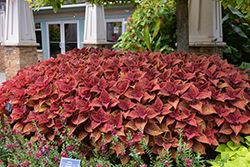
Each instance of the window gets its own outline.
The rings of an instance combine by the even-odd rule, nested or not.
[[[36,41],[39,45],[38,47],[37,45],[37,49],[41,50],[42,48],[42,34],[41,23],[37,23],[39,22],[35,23],[35,27]]]
[[[107,40],[109,42],[117,42],[118,38],[121,36],[124,31],[124,19],[108,19],[106,20],[106,24]]]

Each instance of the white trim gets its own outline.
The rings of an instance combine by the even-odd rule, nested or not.
[[[61,54],[65,54],[65,33],[64,24],[71,23],[75,23],[77,24],[76,28],[77,26],[77,45],[78,49],[80,47],[79,30],[79,20],[64,20],[62,21],[47,21],[46,23],[47,39],[47,48],[48,58],[50,58],[50,47],[49,38],[50,40],[49,35],[49,25],[52,24],[60,24],[60,39],[63,47],[61,47]]]
[[[125,18],[113,18],[111,19],[105,19],[106,23],[111,22],[122,22],[122,35],[125,31],[125,26],[124,21],[125,23]]]
[[[64,5],[61,6],[62,10],[64,8],[71,8],[82,7],[86,7],[86,6],[85,2],[84,4],[78,4]],[[43,7],[41,7],[37,10],[46,10],[53,9],[52,6],[47,6]],[[34,10],[34,8],[31,9]]]

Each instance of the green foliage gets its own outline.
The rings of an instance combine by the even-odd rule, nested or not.
[[[126,49],[134,51],[139,50],[146,50],[144,49],[155,51],[160,50],[168,53],[174,50],[176,41],[176,6],[173,0],[163,0],[151,1],[147,0],[143,1],[136,0],[139,4],[137,8],[132,17],[133,18],[128,18],[127,23],[128,21],[126,32],[119,38],[120,42],[119,42],[113,47],[117,47],[120,49]]]
[[[246,13],[244,14],[250,15],[250,1],[248,0],[218,0],[216,1],[221,1],[224,8],[226,9],[228,6],[229,5],[233,7],[234,8],[241,10],[241,12]]]
[[[249,37],[250,31],[250,17],[247,15],[242,13],[238,10],[228,6],[228,9],[224,11],[223,25],[224,39],[224,40],[227,44],[223,51],[224,51],[224,58],[226,58],[229,62],[234,64],[238,66],[239,65],[243,62],[250,62],[250,56],[249,58],[250,52],[250,35]]]
[[[69,2],[75,4],[77,2],[83,2],[79,0],[26,0],[30,5],[31,8],[32,6],[35,10],[39,10],[39,8],[47,5],[50,6],[52,6],[55,13],[59,10],[61,9],[61,5],[62,5]],[[135,6],[138,4],[133,0],[118,0],[120,1],[114,0],[88,0],[86,1],[92,4],[96,4],[99,5],[104,4],[106,7],[118,5],[131,5]]]
[[[248,167],[250,164],[250,136],[248,136],[244,138],[241,138],[241,144],[240,142],[237,146],[233,141],[229,141],[225,144],[222,144],[217,147],[215,151],[219,152],[220,153],[213,161],[209,161],[213,166],[214,167],[235,167],[233,166]]]
[[[250,77],[250,63],[244,62],[243,61],[239,67],[240,70],[245,71],[246,71],[246,72]]]

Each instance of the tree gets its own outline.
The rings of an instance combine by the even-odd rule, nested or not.
[[[189,33],[188,22],[188,0],[174,0],[178,2],[177,7],[177,43],[178,43],[177,47],[177,51],[185,50],[183,51],[188,52],[189,52]],[[61,9],[61,5],[69,1],[67,0],[59,0],[61,1],[55,0],[27,0],[30,4],[30,6],[36,8],[34,9],[39,9],[39,7],[46,5],[51,5],[56,13],[57,9]],[[230,5],[234,8],[237,8],[245,12],[249,15],[250,15],[250,0],[218,0],[216,1],[221,1],[223,5],[226,9],[228,5]],[[93,4],[97,4],[99,5],[103,3],[107,6],[114,5],[131,5],[136,6],[140,0],[88,0],[86,1]],[[70,0],[73,4],[78,0]]]

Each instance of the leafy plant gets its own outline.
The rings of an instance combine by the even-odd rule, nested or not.
[[[250,77],[250,63],[244,62],[243,61],[239,67],[240,70],[242,71],[246,71],[246,72]]]
[[[224,40],[227,44],[223,51],[224,51],[225,58],[226,58],[232,63],[236,65],[240,65],[243,62],[248,62],[250,61],[249,57],[250,53],[249,47],[250,49],[250,35],[249,37],[250,31],[250,19],[249,15],[241,13],[240,11],[234,8],[231,8],[231,6],[228,6],[228,10],[224,11],[223,26]]]
[[[175,48],[176,38],[176,7],[174,1],[170,0],[163,0],[151,1],[147,0],[143,1],[136,0],[135,2],[139,4],[137,8],[132,17],[133,18],[128,18],[127,23],[127,29],[125,33],[119,38],[120,42],[119,42],[113,47],[117,47],[120,49],[126,49],[135,51],[136,50],[145,50],[145,49],[153,51],[157,51],[159,50],[165,53],[170,52]]]
[[[112,133],[117,134],[117,139],[123,143],[129,143],[125,135],[130,131],[136,146],[137,150],[141,149],[139,131],[142,129],[146,139],[146,143],[152,152],[159,155],[163,149],[168,150],[177,148],[179,133],[178,129],[183,130],[182,137],[188,145],[187,149],[191,148],[197,153],[205,154],[206,147],[217,146],[221,143],[225,143],[231,139],[236,143],[240,143],[240,135],[250,134],[249,114],[249,76],[218,56],[210,56],[206,55],[199,57],[193,54],[188,54],[184,52],[179,53],[163,54],[159,52],[144,51],[131,52],[133,51],[121,52],[90,48],[75,49],[63,55],[58,55],[57,59],[52,58],[38,64],[19,71],[17,75],[3,84],[0,89],[0,116],[7,113],[5,109],[7,101],[13,104],[13,109],[9,119],[14,130],[18,129],[25,137],[33,141],[37,140],[32,120],[36,121],[39,131],[50,141],[62,142],[55,129],[64,134],[63,122],[64,118],[70,133],[75,135],[78,140],[91,146],[100,148],[103,144],[101,136],[103,132],[107,145],[118,155],[122,147],[111,147],[110,144],[113,139]],[[126,155],[122,160],[125,164],[130,159]],[[129,150],[129,145],[125,145],[123,150]],[[89,139],[92,135],[95,143]]]
[[[219,152],[220,154],[212,161],[208,161],[215,167],[220,167],[218,166],[228,167],[235,166],[248,167],[250,164],[250,136],[245,136],[247,137],[241,138],[241,144],[240,142],[237,146],[233,141],[229,141],[225,144],[222,144],[217,147],[215,151]]]

